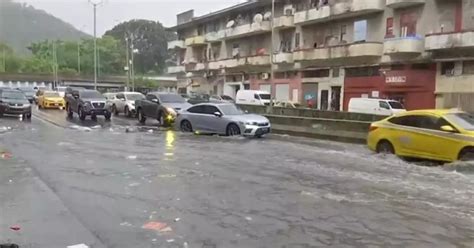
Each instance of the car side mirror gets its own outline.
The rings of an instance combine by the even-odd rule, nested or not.
[[[248,110],[245,110],[244,113],[248,114],[249,113]]]
[[[451,126],[449,125],[443,125],[445,126],[441,126],[441,130],[446,132],[450,132],[453,133],[457,131]]]
[[[76,94],[71,95],[76,99],[80,97],[78,96],[80,95]]]
[[[157,99],[152,99],[151,101],[155,103],[159,104],[159,100]]]
[[[216,111],[215,113],[214,111],[214,115],[217,117],[222,117],[222,113]]]

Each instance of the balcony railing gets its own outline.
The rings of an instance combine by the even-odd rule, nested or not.
[[[169,74],[173,74],[184,73],[185,71],[185,67],[183,66],[169,66],[167,67],[167,71]]]
[[[245,37],[253,35],[262,33],[271,32],[271,22],[269,21],[263,21],[261,22],[256,22],[249,24],[240,25],[235,27],[226,29],[225,34],[225,38],[231,39]]]
[[[294,22],[294,16],[286,16],[286,15],[274,19],[274,26],[276,29],[280,29],[287,28],[295,27]]]
[[[209,70],[216,70],[224,68],[234,68],[248,66],[259,66],[270,65],[270,56],[268,55],[252,55],[254,56],[240,57],[241,58],[224,59],[216,61],[213,61],[209,62],[208,66]]]
[[[180,49],[185,48],[185,42],[182,40],[176,40],[168,42],[167,46],[169,50],[174,49]]]
[[[205,35],[205,38],[207,42],[215,42],[223,39],[224,37],[225,39],[226,30],[219,30],[221,31],[210,32]]]
[[[295,13],[294,22],[296,24],[308,24],[326,21],[332,19],[339,19],[349,17],[384,11],[385,5],[385,0],[351,0],[353,1],[337,3],[331,6],[329,5],[322,6],[318,8],[313,8],[308,10],[300,11]]]
[[[446,49],[467,48],[474,48],[474,30],[467,30],[459,32],[441,33],[437,33],[431,34],[426,35],[425,40],[425,50],[442,50]]]
[[[400,38],[396,38],[386,39],[384,42],[384,54],[389,54],[387,55],[396,54],[410,54],[410,53],[414,54],[418,54],[423,52],[424,48],[424,43],[423,38],[417,37],[402,37]]]
[[[193,37],[187,38],[185,41],[185,45],[188,46],[197,46],[206,45],[205,37],[203,36],[195,36]]]
[[[327,60],[334,59],[339,59],[361,57],[378,57],[382,56],[383,50],[383,44],[376,42],[367,42],[365,43],[356,43],[327,47],[306,49],[298,50],[293,53],[293,57],[295,61]]]
[[[279,64],[288,63],[292,63],[294,62],[293,53],[289,52],[281,52],[274,55],[274,62]]]
[[[390,8],[403,8],[416,5],[423,4],[425,3],[425,0],[387,0],[386,2],[386,6]]]

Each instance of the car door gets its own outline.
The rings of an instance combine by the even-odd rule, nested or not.
[[[225,121],[223,114],[216,106],[210,105],[204,105],[204,111],[205,115],[203,116],[202,123],[204,130],[214,133],[220,133],[224,131],[221,131],[226,129],[221,127],[225,124],[223,124]],[[220,115],[221,116],[216,116],[215,113],[219,113]]]
[[[146,95],[146,99],[147,100],[143,101],[142,108],[145,115],[145,116],[150,117],[154,117],[153,114],[153,108],[154,108],[156,104],[154,101],[158,99],[156,95],[152,94],[148,94]]]
[[[204,105],[197,105],[199,106],[194,106],[188,109],[186,115],[187,116],[186,119],[190,122],[192,126],[195,131],[200,131],[204,130],[203,127],[203,117],[205,114]]]
[[[384,115],[388,116],[393,114],[392,113],[390,105],[385,101],[379,101],[379,106],[376,112],[376,114]]]
[[[118,111],[121,112],[125,111],[124,110],[125,104],[125,95],[122,93],[115,95],[115,97],[114,102]]]

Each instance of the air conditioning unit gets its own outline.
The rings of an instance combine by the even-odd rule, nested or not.
[[[262,79],[266,80],[270,79],[270,74],[268,73],[262,73]]]
[[[293,5],[289,4],[291,5],[285,5],[284,8],[284,15],[287,16],[293,16],[295,13],[295,7],[294,9]]]

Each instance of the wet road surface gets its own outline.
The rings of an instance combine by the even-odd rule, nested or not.
[[[144,127],[138,127],[135,120],[117,117],[110,122],[104,120],[80,122],[76,116],[71,120],[66,119],[64,111],[36,111],[31,122],[21,122],[13,118],[0,118],[0,152],[11,153],[12,157],[0,159],[0,242],[13,242],[26,247],[63,247],[83,243],[91,247],[369,247],[474,247],[474,164],[455,164],[433,167],[407,163],[397,158],[374,155],[363,146],[274,135],[263,139],[230,138],[215,136],[198,136],[159,128],[153,121]],[[14,224],[22,228],[17,231],[10,229]]]

